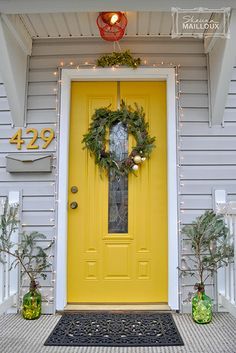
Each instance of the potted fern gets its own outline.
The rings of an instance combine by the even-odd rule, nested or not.
[[[32,232],[28,234],[24,232],[20,234],[20,240],[14,243],[14,233],[17,229],[19,224],[18,217],[18,205],[9,205],[7,200],[2,206],[2,211],[0,215],[0,262],[5,263],[5,254],[10,255],[10,264],[9,271],[19,265],[21,269],[21,274],[22,278],[26,274],[29,280],[29,292],[23,296],[22,315],[25,319],[36,319],[40,317],[41,313],[41,303],[42,301],[41,294],[38,290],[38,280],[41,276],[45,280],[47,276],[44,271],[48,269],[49,266],[47,250],[51,248],[53,243],[51,240],[48,246],[46,247],[39,246],[38,241],[46,239],[45,235],[38,232]]]
[[[183,275],[190,275],[196,278],[197,282],[194,287],[197,291],[192,300],[192,317],[195,322],[201,324],[209,323],[212,319],[212,300],[205,293],[205,284],[207,279],[215,274],[220,267],[227,266],[233,257],[233,247],[230,241],[230,233],[222,215],[218,215],[211,211],[207,211],[189,225],[183,227],[182,233],[186,235],[190,242],[193,255],[191,258],[194,264],[194,268],[179,268]]]

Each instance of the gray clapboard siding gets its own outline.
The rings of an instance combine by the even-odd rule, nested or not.
[[[182,93],[191,94],[207,94],[208,92],[208,88],[207,81],[199,80],[200,81],[195,80],[191,81],[185,80],[181,80],[181,83],[180,88]]]
[[[233,93],[236,94],[236,81],[234,81],[232,80],[230,84],[229,93]]]
[[[224,112],[224,121],[225,123],[230,122],[236,123],[236,109],[234,109],[226,108]]]
[[[47,124],[47,128],[48,126],[48,124],[55,124],[57,121],[57,112],[54,110],[28,110],[27,115],[27,121],[29,126],[31,126],[33,124]]]
[[[0,84],[0,98],[5,97],[6,97],[6,93],[5,88],[3,84]]]
[[[27,173],[8,173],[5,168],[0,168],[0,178],[1,182],[17,182],[17,181],[26,183],[29,181],[33,181],[36,183],[42,181],[46,181],[51,182],[55,180],[55,170],[53,169],[52,173],[30,173],[30,175]]]
[[[32,225],[35,226],[50,226],[55,225],[55,219],[54,212],[52,211],[40,211],[40,212],[24,211],[23,209],[22,214],[22,223],[26,226]]]
[[[164,62],[180,65],[179,72],[180,88],[182,92],[181,101],[183,108],[183,114],[179,128],[180,142],[179,158],[180,162],[180,221],[184,224],[189,224],[206,210],[212,208],[212,188],[226,189],[230,200],[236,200],[236,182],[235,178],[236,166],[236,103],[235,96],[231,94],[236,92],[236,69],[234,67],[227,105],[224,118],[225,128],[215,127],[210,128],[208,123],[207,66],[202,42],[198,40],[176,40],[164,39],[158,40],[126,39],[122,41],[122,50],[129,48],[134,54],[146,60],[148,65]],[[56,125],[58,120],[56,110],[57,68],[63,61],[67,66],[72,60],[74,64],[88,62],[94,63],[101,54],[111,52],[110,44],[100,40],[65,39],[61,40],[35,40],[33,44],[33,53],[30,61],[28,97],[27,126],[39,129],[43,127],[52,127],[56,130],[60,127]],[[54,211],[56,207],[55,186],[57,179],[57,172],[55,167],[51,175],[23,175],[13,176],[5,172],[5,168],[0,168],[0,187],[7,191],[16,188],[22,189],[23,230],[28,231],[36,230],[44,233],[51,240],[58,232],[55,226],[56,216]],[[11,120],[6,98],[0,98],[0,122],[3,126],[0,130],[0,167],[4,167],[4,158],[6,153],[16,152],[15,146],[9,144],[8,140],[15,130],[10,128]],[[191,278],[183,279],[182,300],[185,301],[189,292],[193,291]],[[49,287],[42,283],[42,293],[53,302],[53,283]],[[56,152],[56,138],[45,152],[44,153]],[[43,306],[46,312],[53,312],[53,304]],[[208,285],[208,294],[213,295],[213,285]],[[19,153],[27,153],[25,144]],[[1,86],[3,94],[5,89]],[[28,289],[24,287],[23,292]]]
[[[181,195],[180,200],[180,204],[182,209],[187,210],[185,209],[190,210],[207,209],[205,210],[210,209],[214,206],[213,205],[212,199],[211,195]],[[228,201],[230,201],[235,200],[235,195],[228,195]]]
[[[208,95],[206,94],[189,94],[183,93],[182,95],[181,93],[181,98],[180,100],[182,108],[208,108]]]
[[[45,235],[46,235],[48,240],[52,240],[56,235],[56,233],[55,226],[53,225],[42,226],[36,225],[24,225],[23,224],[22,229],[28,233],[35,231],[36,231]]]
[[[235,108],[236,106],[236,94],[229,94],[227,98],[226,107],[227,108]]]
[[[181,135],[184,136],[236,136],[236,125],[233,123],[228,123],[222,130],[222,126],[212,126],[210,129],[207,122],[205,123],[196,123],[186,122],[181,125]]]
[[[33,47],[33,56],[40,56],[53,55],[61,57],[62,59],[68,55],[70,56],[82,53],[98,55],[111,52],[111,44],[104,41],[95,39],[79,39],[63,40],[63,38],[60,42],[57,40],[50,40],[50,51],[49,53],[47,40],[35,40]],[[140,52],[146,55],[146,53],[179,54],[187,54],[191,53],[198,54],[202,54],[204,50],[202,41],[194,41],[187,39],[181,39],[177,41],[170,40],[169,38],[164,39],[147,39],[149,38],[141,39],[129,39],[127,38],[122,41],[122,50],[130,49],[133,53]],[[141,46],[145,42],[145,47]]]
[[[223,180],[217,180],[211,179],[213,180],[182,180],[180,183],[180,189],[181,195],[190,195],[194,194],[199,195],[212,195],[212,192],[213,188],[218,189],[224,189],[226,190],[228,194],[235,195],[236,195],[236,180],[231,180],[227,181]],[[235,196],[234,196],[234,200],[236,200]]]
[[[0,79],[0,129],[2,126],[6,127],[10,127],[12,123],[11,114],[9,108],[8,100],[6,96],[6,93],[4,85],[1,78]],[[1,137],[1,130],[0,132],[0,139]]]
[[[6,157],[5,159],[6,155],[4,154],[2,155],[0,155],[0,168],[7,166],[6,165]]]
[[[10,125],[12,124],[11,115],[10,111],[1,111],[1,106],[0,109],[0,126],[3,125]]]
[[[28,96],[28,109],[47,109],[45,110],[52,109],[56,110],[56,95],[54,94],[50,94],[52,95],[44,95],[32,96]]]
[[[29,84],[28,89],[28,93],[30,96],[39,95],[55,95],[55,90],[57,90],[57,82],[53,81],[54,82],[48,81],[50,82],[33,82]],[[1,89],[0,92],[1,94]]]
[[[180,123],[182,122],[201,122],[203,121],[207,123],[208,125],[209,117],[209,113],[208,108],[204,108],[200,107],[198,108],[184,108],[182,109],[183,113],[183,115],[184,116],[180,117]],[[180,124],[180,128],[182,128],[181,124]]]
[[[197,179],[203,180],[201,179],[220,180],[234,180],[236,176],[236,165],[226,166],[204,166],[200,165],[202,166],[181,166],[180,171],[181,179],[186,180],[199,180]]]
[[[184,225],[191,224],[194,220],[205,212],[205,210],[204,208],[195,210],[188,209],[186,210],[181,208],[181,224]]]
[[[181,156],[181,164],[184,165],[215,165],[215,166],[220,165],[236,165],[236,153],[233,151],[182,151]]]
[[[9,111],[9,106],[7,97],[0,97],[0,110],[3,111]]]
[[[156,63],[166,62],[169,63],[174,63],[176,62],[183,66],[194,66],[199,67],[206,66],[206,59],[205,55],[201,54],[199,55],[195,55],[189,54],[190,58],[189,58],[182,54],[169,55],[157,54],[150,54],[149,52],[147,63],[148,64],[152,65]],[[56,56],[47,56],[43,57],[37,56],[31,58],[30,65],[30,69],[42,69],[49,68],[54,69],[60,65],[61,59]],[[71,61],[75,64],[83,64],[86,62],[91,63],[95,63],[94,56],[95,54],[80,54],[82,55],[66,56],[65,59],[68,66]],[[136,53],[137,56],[143,56],[143,53]]]
[[[206,66],[199,67],[195,67],[192,65],[193,66],[185,67],[180,67],[179,70],[179,75],[181,79],[182,80],[186,80],[190,81],[195,80],[207,80],[207,71]],[[176,64],[176,61],[175,62]]]
[[[212,208],[212,199],[211,195],[181,195],[180,200],[180,204],[182,209],[194,210],[201,209],[208,209]]]
[[[54,69],[55,70],[49,69],[40,70],[38,69],[32,70],[32,68],[29,72],[29,82],[57,82],[58,78],[56,70],[56,66]]]
[[[215,136],[189,136],[191,137],[182,136],[180,142],[181,150],[206,150],[204,151],[212,150],[221,151],[223,150],[236,151],[236,139],[235,137]]]
[[[11,182],[11,183],[0,186],[0,195],[4,190],[4,193],[8,194],[10,190],[14,190],[18,188],[24,191],[24,196],[49,196],[54,196],[55,192],[55,182],[53,181],[54,182],[41,181],[36,183],[31,181],[27,181],[27,183],[23,183],[18,181],[14,182]]]
[[[232,81],[235,81],[236,79],[236,67],[234,67],[233,70],[232,77]]]
[[[50,196],[43,196],[45,197],[40,196],[34,197],[36,196],[23,196],[22,203],[23,207],[22,205],[24,211],[45,211],[49,210],[53,211],[55,206],[55,200],[54,196],[48,197]]]

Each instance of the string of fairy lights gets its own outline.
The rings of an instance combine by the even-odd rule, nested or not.
[[[176,100],[176,114],[177,118],[176,122],[177,128],[176,134],[177,144],[177,154],[176,152],[177,164],[178,192],[178,237],[180,250],[183,249],[181,235],[181,223],[182,213],[184,213],[184,209],[181,209],[184,203],[180,201],[180,197],[181,193],[180,190],[184,185],[182,181],[183,175],[181,175],[181,169],[183,158],[180,153],[181,147],[181,129],[183,125],[184,111],[181,105],[181,95],[182,93],[181,88],[180,75],[179,73],[181,66],[172,62],[161,61],[154,63],[149,63],[147,59],[143,59],[140,67],[153,68],[159,69],[162,68],[174,68],[175,72]],[[52,71],[52,75],[56,78],[57,86],[52,88],[52,94],[55,95],[55,103],[57,116],[57,120],[55,124],[56,131],[55,132],[55,151],[58,152],[60,117],[60,99],[61,85],[63,85],[63,81],[61,79],[61,73],[62,69],[69,68],[79,70],[87,69],[96,70],[101,70],[102,68],[96,66],[96,64],[88,61],[82,62],[76,62],[72,60],[68,62],[64,61],[60,61],[56,70]],[[55,257],[52,253],[48,256],[52,259],[49,262],[52,267],[51,278],[48,278],[47,283],[47,289],[42,291],[43,300],[46,306],[51,305],[55,305],[55,283],[56,279],[55,260],[54,262]],[[51,211],[54,211],[55,217],[49,221],[55,222],[53,226],[56,232],[57,216],[57,207]],[[54,188],[56,203],[57,204],[58,194],[57,185],[54,181],[52,184]],[[182,256],[179,250],[179,261],[183,264],[186,260],[184,255]],[[110,68],[111,72],[119,69],[119,64]],[[181,283],[179,289],[180,302],[182,302],[182,296]],[[23,294],[22,285],[21,290],[20,300],[22,300]],[[58,165],[56,167],[55,179],[58,175],[57,171],[58,169]],[[41,282],[41,286],[43,287],[45,283]],[[53,237],[54,241],[56,242],[56,236]],[[24,279],[22,284],[24,287]],[[58,164],[58,158],[54,157],[56,158]],[[55,250],[55,243],[54,248]]]

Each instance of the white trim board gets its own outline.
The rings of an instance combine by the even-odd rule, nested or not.
[[[168,152],[167,150],[168,166],[168,305],[173,310],[179,310],[178,279],[178,257],[179,251],[178,246],[177,217],[177,153],[176,142],[177,144],[176,131],[176,106],[175,83],[175,68],[140,68],[136,69],[118,68],[115,69],[107,68],[97,69],[62,69],[62,75],[60,115],[60,137],[59,160],[58,210],[58,228],[57,251],[57,270],[56,293],[56,310],[64,310],[67,304],[67,241],[68,185],[69,134],[70,108],[70,97],[71,81],[151,81],[166,80],[167,84],[167,136]]]

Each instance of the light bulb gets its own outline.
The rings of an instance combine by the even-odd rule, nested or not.
[[[114,13],[116,14],[113,14],[110,20],[110,24],[113,25],[117,22],[119,18],[118,14]]]

